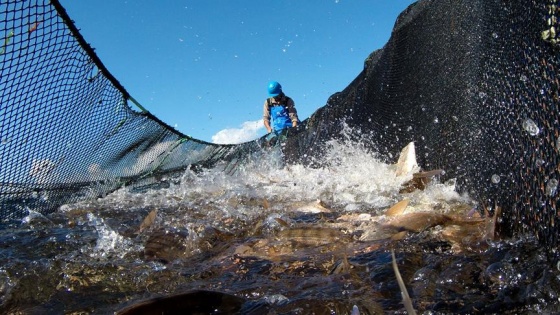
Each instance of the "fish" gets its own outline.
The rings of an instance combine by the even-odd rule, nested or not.
[[[337,221],[350,222],[352,222],[371,221],[375,219],[375,217],[368,213],[353,213],[349,214],[345,214],[341,215],[336,219]]]
[[[428,211],[415,211],[415,207],[408,209],[410,202],[407,198],[390,207],[384,214],[375,216],[367,214],[367,219],[361,220],[362,214],[343,215],[337,218],[338,227],[342,228],[344,223],[353,235],[360,234],[359,241],[367,242],[383,240],[396,241],[403,240],[413,233],[420,233],[437,227],[441,227],[433,233],[438,233],[441,238],[449,242],[455,252],[460,252],[467,248],[477,247],[496,237],[495,225],[499,211],[498,206],[492,217],[487,214],[483,217],[470,214],[473,208],[468,205],[459,205],[445,213],[436,210]]]
[[[344,234],[339,230],[333,228],[315,227],[301,227],[297,228],[294,228],[282,230],[276,235],[276,240],[291,241],[306,245],[325,245],[341,241],[343,242],[351,240],[351,236]]]
[[[397,216],[388,222],[383,225],[387,228],[392,228],[399,231],[403,231],[403,230],[412,232],[419,233],[433,227],[446,224],[453,219],[449,216],[444,214],[432,212],[417,212],[413,213],[410,213]]]
[[[409,193],[415,190],[424,190],[433,177],[445,174],[444,170],[439,169],[428,171],[422,171],[416,160],[416,156],[414,142],[411,142],[402,149],[395,167],[396,167],[395,173],[397,177],[402,177],[410,175],[412,172],[412,179],[402,184],[403,187],[400,191],[400,193]]]
[[[320,200],[316,200],[315,202],[307,203],[306,203],[302,205],[298,205],[296,204],[292,211],[296,211],[306,213],[311,213],[315,214],[320,213],[330,213],[333,211],[325,207],[324,203]]]
[[[413,141],[409,143],[409,144],[402,149],[400,153],[399,158],[396,164],[396,170],[395,172],[396,176],[405,176],[409,174],[418,168],[418,164],[416,160],[415,146]]]
[[[144,259],[150,261],[159,261],[165,264],[177,259],[187,257],[187,244],[188,231],[168,230],[161,229],[151,233],[144,245]]]
[[[409,202],[409,200],[405,199],[401,201],[394,205],[386,211],[385,215],[388,216],[392,216],[401,215],[404,211],[407,206],[408,206]]]
[[[402,189],[398,192],[402,194],[406,193],[410,193],[416,190],[425,190],[428,185],[432,180],[436,176],[442,175],[446,172],[440,168],[435,170],[418,172],[413,174],[413,178],[410,180],[402,184]]]
[[[157,209],[154,209],[147,215],[139,227],[138,232],[136,233],[140,233],[147,229],[153,225],[157,217]]]
[[[278,222],[281,226],[289,228],[290,226],[286,221],[280,218],[274,218],[275,221]]]

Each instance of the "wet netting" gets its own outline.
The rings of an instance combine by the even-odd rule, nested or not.
[[[226,171],[230,171],[247,152],[256,148],[256,141],[237,146],[212,144],[188,137],[159,120],[137,103],[107,70],[81,35],[58,1],[33,1],[5,0],[0,2],[0,91],[0,218],[5,220],[26,215],[29,210],[45,213],[53,211],[61,204],[104,195],[125,185],[134,188],[165,184],[165,180],[189,167],[211,166],[220,161]],[[137,107],[138,111],[131,109],[131,103]]]
[[[398,21],[393,34],[395,38],[387,52],[391,57],[380,62],[386,70],[383,84],[377,85],[380,105],[377,113],[383,120],[373,119],[405,141],[416,141],[419,163],[429,169],[444,168],[449,179],[457,179],[457,189],[479,200],[481,211],[500,212],[501,231],[507,235],[530,232],[553,249],[558,243],[558,182],[560,178],[559,93],[560,48],[557,35],[559,9],[557,0],[525,1],[486,0],[482,1],[421,1]],[[395,144],[386,139],[379,139],[378,147],[388,147]]]
[[[500,225],[502,235],[530,232],[555,250],[559,234],[560,128],[559,73],[560,69],[559,0],[464,0],[423,0],[412,4],[398,17],[390,39],[383,48],[373,52],[366,61],[365,68],[345,90],[332,96],[326,105],[310,117],[307,128],[314,131],[300,136],[296,148],[320,150],[316,144],[318,138],[329,139],[341,133],[328,122],[339,122],[343,116],[351,130],[362,129],[362,135],[356,137],[387,162],[395,163],[401,149],[411,141],[415,143],[418,163],[425,170],[444,169],[446,174],[441,180],[456,180],[456,189],[479,201],[481,212],[501,212]]]

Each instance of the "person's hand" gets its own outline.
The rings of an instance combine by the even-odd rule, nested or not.
[[[276,133],[272,133],[272,132],[265,136],[266,141],[270,141],[272,139],[277,137]]]

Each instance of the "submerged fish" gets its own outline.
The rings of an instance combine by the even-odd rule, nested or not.
[[[275,237],[277,240],[292,241],[302,244],[309,245],[321,245],[330,244],[336,242],[348,242],[353,238],[349,235],[345,235],[339,230],[331,228],[317,227],[302,227],[298,228],[286,229],[279,232]]]
[[[176,259],[186,257],[188,253],[187,242],[188,232],[175,230],[171,231],[162,229],[153,232],[145,242],[143,255],[146,260],[155,260],[164,263],[168,263]]]
[[[157,215],[157,209],[154,209],[147,215],[139,227],[138,232],[136,233],[140,233],[149,228],[153,226],[154,222],[156,221]]]
[[[449,216],[440,213],[422,212],[418,212],[414,213],[410,213],[396,216],[383,226],[390,227],[400,231],[404,230],[417,233],[424,231],[428,229],[439,225],[443,225],[452,220]]]
[[[321,200],[317,200],[317,201],[309,203],[300,204],[296,204],[292,211],[296,211],[306,213],[330,213],[333,211],[327,208],[326,208],[324,204]]]

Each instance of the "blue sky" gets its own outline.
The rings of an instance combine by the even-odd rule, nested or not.
[[[154,115],[183,133],[204,141],[220,143],[237,143],[252,140],[267,133],[262,125],[262,107],[267,94],[266,88],[270,80],[279,81],[287,95],[293,98],[302,121],[325,104],[329,96],[344,89],[363,69],[363,62],[372,51],[383,47],[389,38],[397,15],[415,1],[409,0],[288,0],[284,1],[242,0],[162,0],[158,1],[136,0],[60,0],[88,43],[92,46],[106,67],[137,101]]]

